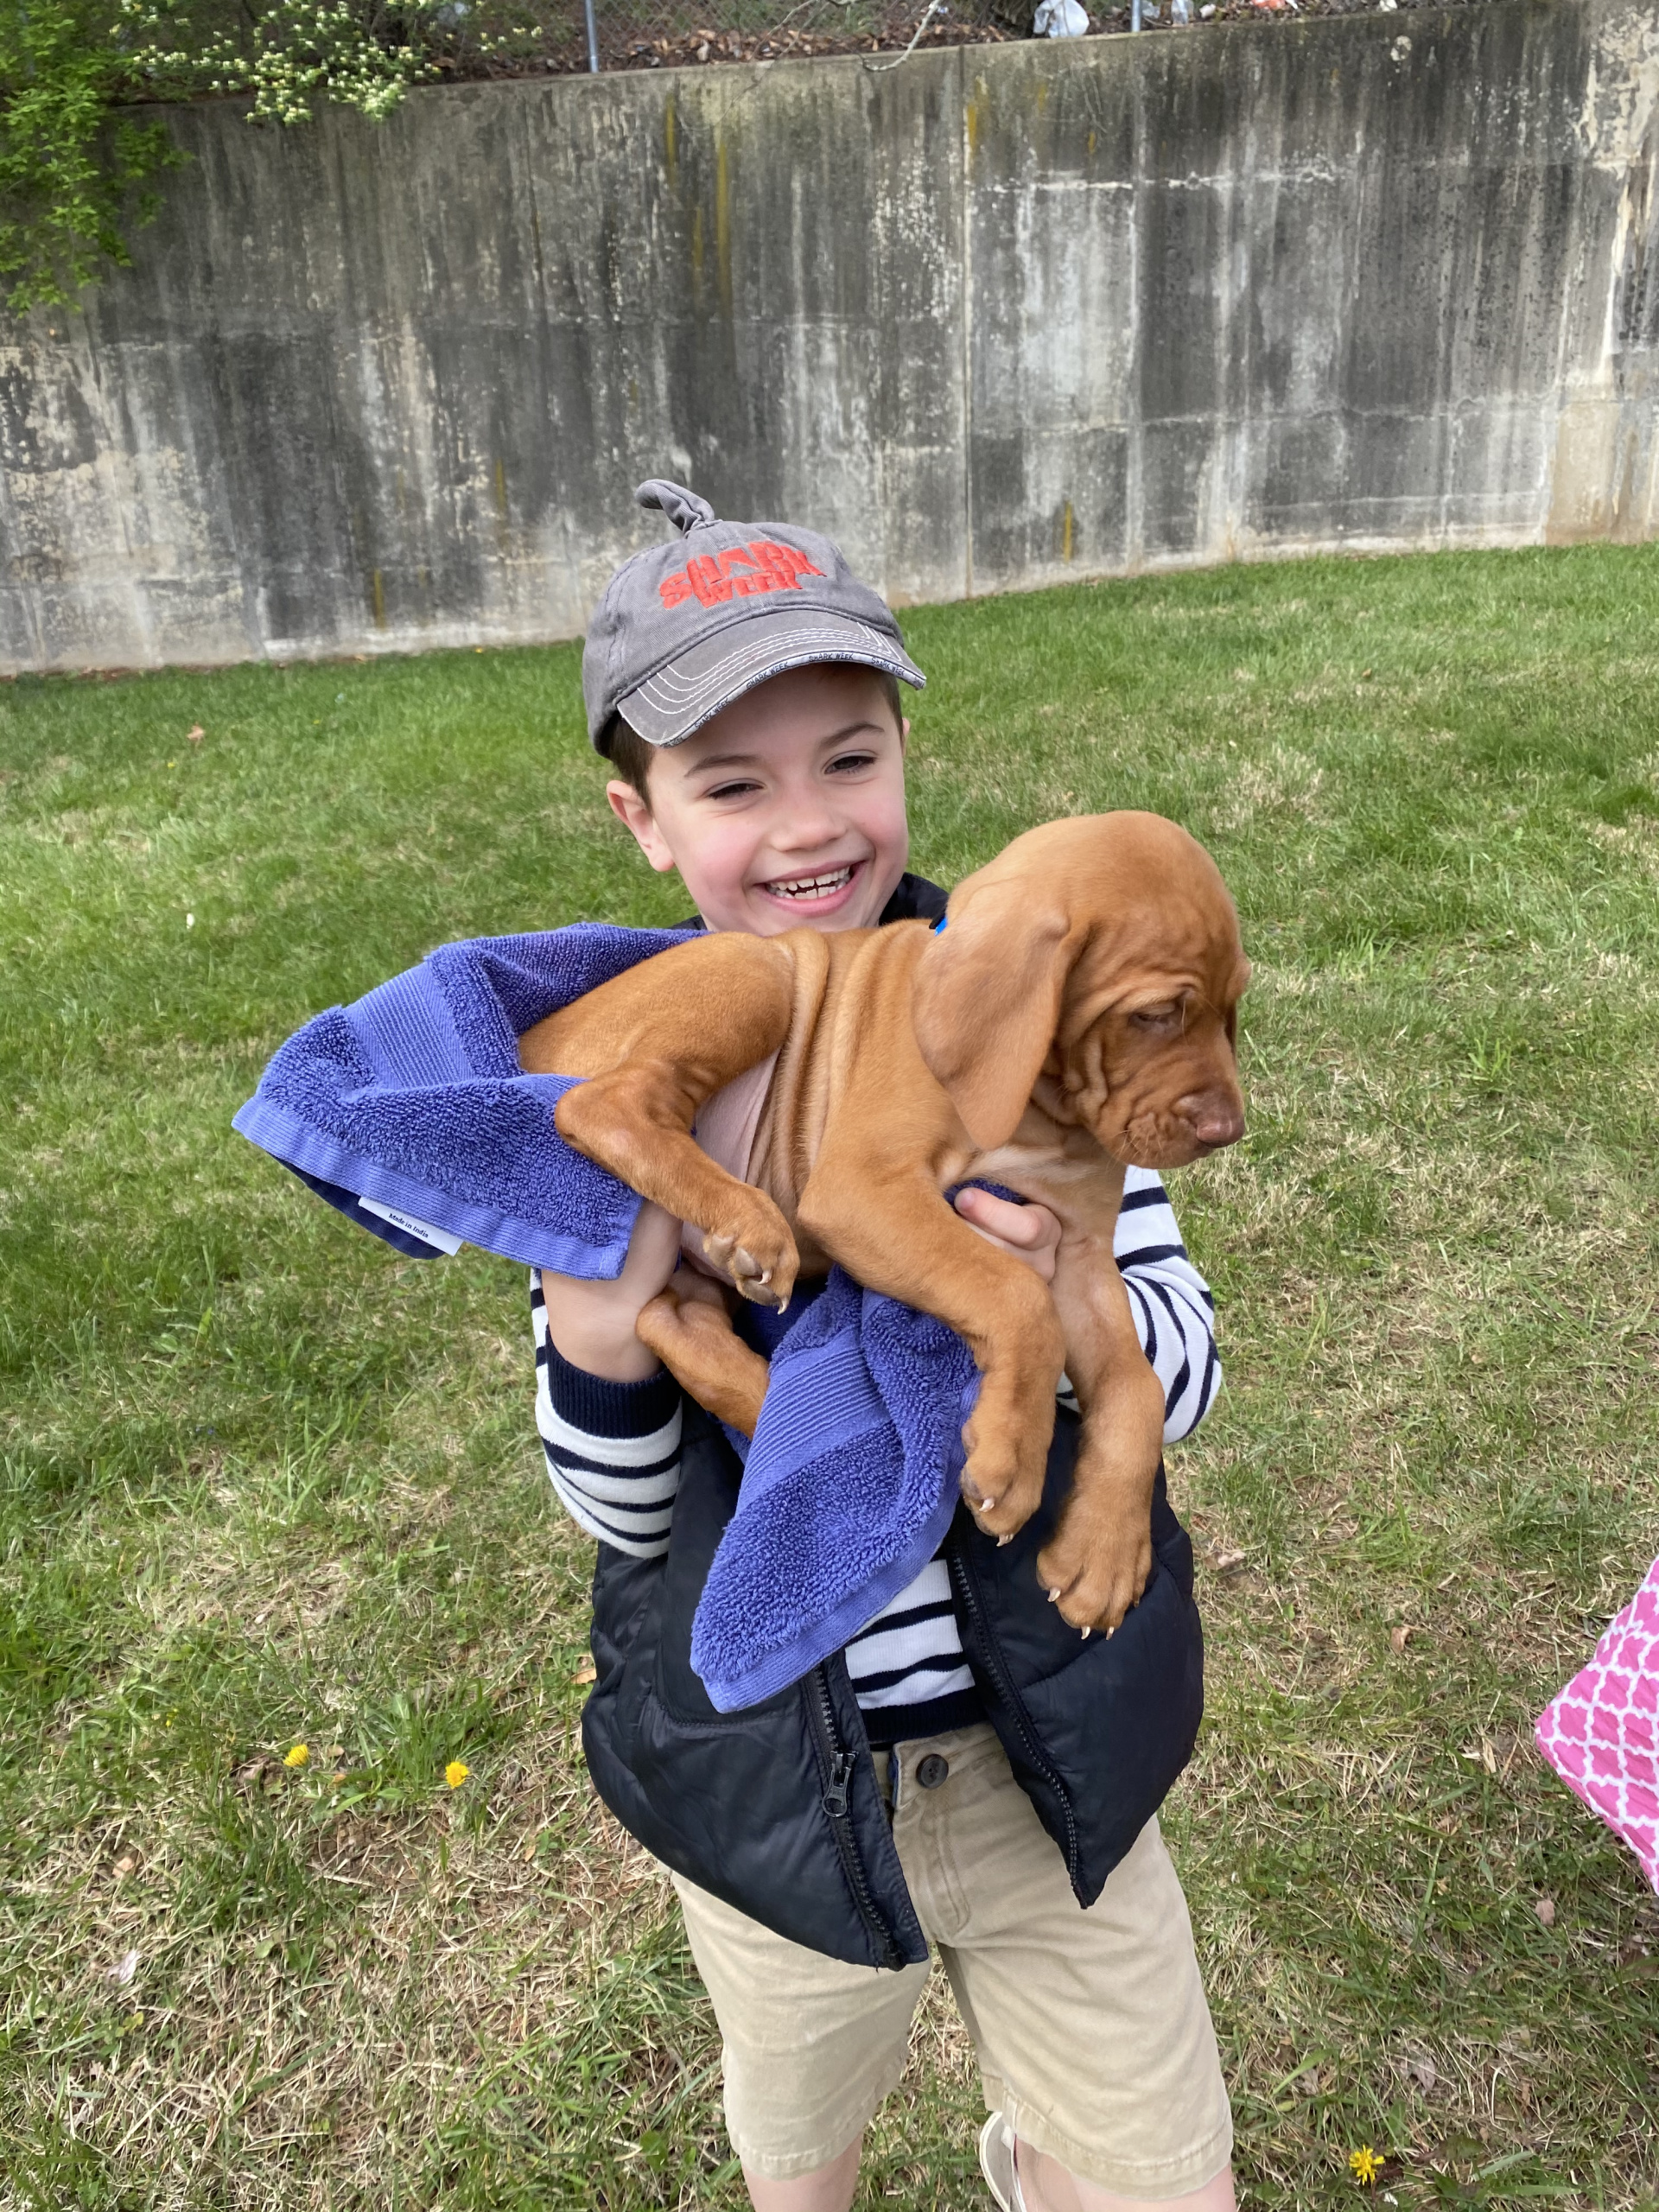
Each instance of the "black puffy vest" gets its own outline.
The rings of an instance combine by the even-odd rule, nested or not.
[[[641,1561],[601,1544],[594,1579],[592,1644],[598,1675],[582,1724],[588,1764],[601,1796],[626,1829],[665,1864],[775,1932],[838,1960],[894,1969],[928,1955],[892,1840],[874,1764],[846,1667],[838,1656],[766,1703],[724,1716],[714,1708],[690,1664],[690,1622],[715,1548],[734,1508],[742,1470],[715,1421],[687,1400],[678,1491],[666,1557]],[[1090,1905],[1192,1754],[1202,1710],[1202,1646],[1189,1538],[1168,1504],[1160,1471],[1153,1505],[1154,1571],[1141,1599],[1114,1637],[1082,1638],[1046,1600],[1033,1567],[1069,1487],[1078,1422],[1059,1411],[1043,1506],[1013,1542],[1000,1548],[960,1508],[944,1545],[965,1651],[986,1709],[1019,1780],[1063,1856],[1079,1906]]]

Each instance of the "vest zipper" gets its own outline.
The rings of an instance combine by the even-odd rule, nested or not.
[[[973,1575],[963,1554],[958,1525],[954,1522],[946,1540],[947,1566],[958,1602],[970,1623],[981,1660],[1001,1700],[1011,1718],[1028,1762],[1054,1794],[1063,1814],[1066,1837],[1065,1853],[1069,1879],[1075,1885],[1078,1871],[1079,1848],[1073,1807],[1064,1783],[1044,1756],[1000,1649],[988,1625]]]
[[[840,1739],[826,1664],[819,1663],[804,1680],[805,1702],[811,1720],[824,1779],[822,1802],[856,1907],[886,1966],[895,1968],[903,1967],[904,1958],[875,1901],[857,1845],[849,1811],[850,1789],[856,1761]]]

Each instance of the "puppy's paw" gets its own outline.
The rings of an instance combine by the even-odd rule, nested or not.
[[[738,1338],[717,1292],[712,1303],[700,1290],[683,1295],[669,1287],[645,1305],[636,1321],[636,1334],[698,1403],[752,1438],[769,1380],[769,1364]]]
[[[982,1407],[977,1407],[963,1431],[967,1456],[961,1475],[961,1491],[980,1528],[1004,1541],[1018,1532],[1038,1508],[1043,1494],[1049,1435],[1039,1421],[1035,1427],[1016,1416],[998,1420],[988,1415]]]
[[[1145,1590],[1153,1566],[1149,1510],[1139,1502],[1117,1510],[1101,1503],[1082,1506],[1074,1492],[1052,1540],[1037,1557],[1037,1576],[1071,1625],[1086,1632],[1114,1632]]]
[[[636,1319],[636,1336],[668,1364],[668,1351],[698,1344],[715,1349],[721,1348],[734,1335],[731,1319],[715,1285],[705,1285],[715,1294],[711,1299],[682,1287],[681,1276],[645,1304]]]
[[[762,1192],[748,1190],[742,1207],[703,1236],[703,1252],[711,1265],[728,1275],[741,1295],[751,1301],[781,1307],[788,1303],[799,1264],[796,1243],[780,1211]]]

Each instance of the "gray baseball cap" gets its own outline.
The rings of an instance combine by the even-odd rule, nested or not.
[[[836,545],[818,533],[781,524],[721,522],[707,502],[680,485],[653,479],[637,488],[636,503],[664,512],[679,531],[678,539],[632,556],[612,576],[590,624],[583,652],[583,685],[590,739],[600,752],[607,752],[613,716],[619,715],[646,741],[659,747],[679,744],[741,694],[786,670],[820,662],[851,662],[885,671],[919,690],[926,681],[905,652],[897,623],[880,596],[855,576]]]

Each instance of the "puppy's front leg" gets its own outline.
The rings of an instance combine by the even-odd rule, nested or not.
[[[1066,1370],[1076,1389],[1084,1417],[1071,1491],[1053,1537],[1036,1561],[1039,1578],[1056,1597],[1064,1618],[1078,1629],[1114,1630],[1141,1594],[1151,1570],[1150,1506],[1160,1456],[1165,1413],[1163,1389],[1146,1357],[1108,1236],[1068,1232],[1058,1251],[1052,1294],[1066,1335]]]
[[[793,1239],[779,1209],[766,1194],[729,1174],[703,1154],[690,1135],[699,1108],[721,1087],[778,1050],[791,1025],[797,961],[779,945],[734,932],[696,939],[645,961],[528,1029],[519,1039],[519,1060],[525,1071],[586,1077],[559,1099],[553,1118],[562,1138],[640,1194],[705,1231],[705,1251],[748,1298],[779,1305],[786,1302],[798,1263]]]
[[[766,1192],[734,1177],[703,1154],[689,1132],[706,1090],[692,1085],[683,1070],[665,1061],[641,1057],[588,1079],[558,1099],[555,1125],[566,1141],[639,1193],[705,1231],[702,1248],[712,1264],[727,1271],[741,1294],[759,1303],[786,1306],[799,1263],[795,1241],[779,1209]]]

